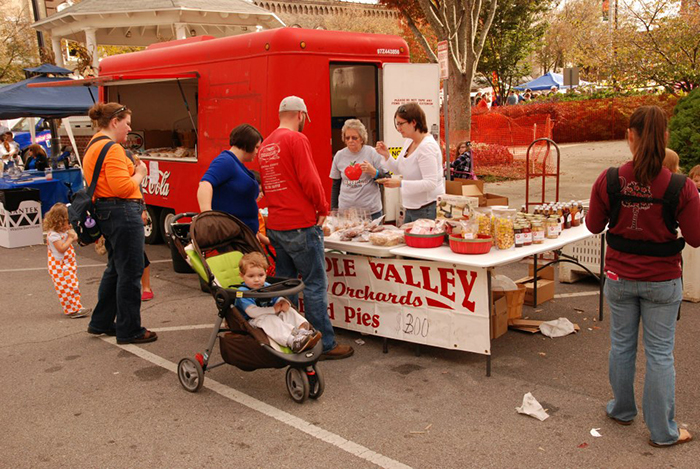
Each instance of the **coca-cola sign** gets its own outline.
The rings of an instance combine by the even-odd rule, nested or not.
[[[159,171],[159,178],[145,177],[141,183],[144,193],[157,196],[168,197],[170,190],[170,186],[168,180],[171,174],[170,171]]]

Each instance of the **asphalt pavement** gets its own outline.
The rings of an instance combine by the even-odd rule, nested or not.
[[[581,326],[579,333],[554,340],[537,334],[510,331],[492,343],[492,377],[486,377],[486,358],[480,355],[422,346],[419,357],[413,344],[389,341],[389,354],[382,353],[382,339],[338,330],[338,341],[355,346],[355,356],[339,362],[319,362],[327,387],[321,399],[296,405],[286,392],[284,370],[241,371],[228,365],[207,372],[203,389],[193,395],[182,388],[174,371],[179,359],[203,351],[217,313],[212,297],[200,291],[195,275],[173,273],[167,246],[148,246],[155,299],[142,305],[143,325],[159,332],[159,341],[150,344],[118,346],[113,339],[86,334],[88,319],[64,319],[46,267],[46,248],[42,246],[0,250],[0,282],[3,286],[0,339],[5,365],[0,392],[0,468],[102,468],[165,467],[169,468],[230,467],[320,468],[409,467],[421,468],[648,467],[697,467],[698,442],[660,450],[647,445],[648,435],[641,413],[630,427],[621,427],[605,417],[604,406],[611,394],[607,378],[608,318],[598,321],[597,283],[587,280],[574,284],[556,283],[556,297],[536,309],[525,306],[523,315],[532,319],[567,318]],[[700,389],[697,382],[700,306],[684,302],[676,339],[676,405],[678,421],[698,436]],[[90,247],[78,248],[79,276],[84,305],[93,308],[105,260]],[[551,416],[545,422],[515,412],[530,391]],[[527,265],[519,264],[496,270],[515,279],[527,274]],[[641,406],[644,360],[640,349],[637,392]]]

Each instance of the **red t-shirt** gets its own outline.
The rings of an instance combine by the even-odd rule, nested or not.
[[[313,159],[310,143],[307,137],[301,133],[284,128],[278,128],[264,140],[258,154],[262,186],[268,205],[267,229],[283,231],[311,227],[317,223],[317,218],[328,214],[329,207],[323,186]]]
[[[679,278],[681,274],[681,254],[667,257],[658,257],[638,255],[620,252],[608,246],[605,259],[605,269],[618,274],[621,278],[638,281],[663,281]],[[663,219],[662,204],[623,203],[616,224],[610,231],[628,239],[658,242],[667,242],[677,238],[667,229]],[[676,216],[682,235],[689,246],[700,247],[700,200],[697,189],[692,180],[688,178],[681,192]],[[662,199],[670,182],[671,172],[664,167],[649,186],[643,186],[634,179],[632,162],[628,162],[619,168],[621,194]],[[607,191],[606,169],[597,179],[592,189],[589,212],[586,216],[586,225],[592,233],[601,233],[608,224],[610,207]]]

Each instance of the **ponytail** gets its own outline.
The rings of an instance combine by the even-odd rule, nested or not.
[[[636,146],[633,150],[633,169],[635,178],[641,185],[650,185],[653,179],[660,173],[665,155],[667,120],[667,116],[659,106],[642,106],[635,111],[630,118],[629,129],[634,132],[638,138]]]

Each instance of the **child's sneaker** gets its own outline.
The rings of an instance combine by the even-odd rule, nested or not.
[[[309,334],[304,334],[304,335],[309,337],[309,339],[300,351],[301,352],[312,348],[321,340],[322,336],[321,332],[315,331],[308,331],[308,330],[304,332],[309,332]]]
[[[66,314],[66,317],[73,319],[86,317],[90,315],[92,311],[92,309],[88,308],[84,308],[72,313]]]
[[[291,343],[288,345],[294,353],[299,353],[305,349],[307,344],[310,340],[311,336],[304,334],[299,333],[292,335]]]

